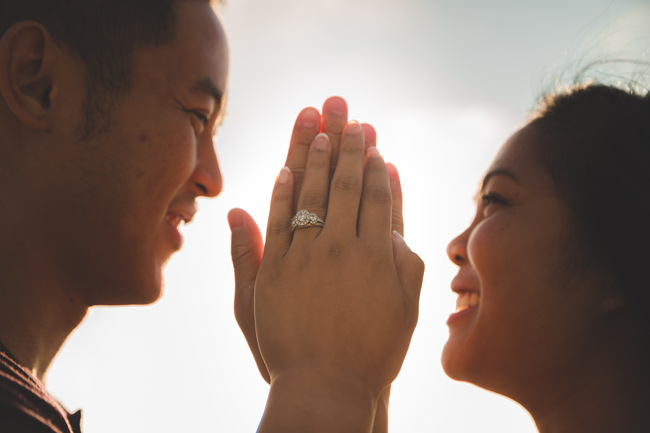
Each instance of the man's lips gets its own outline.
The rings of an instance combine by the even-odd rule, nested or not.
[[[183,206],[179,205],[171,206],[166,215],[165,219],[168,223],[177,228],[182,224],[180,223],[186,224],[192,221],[197,211],[196,206],[192,203],[191,205],[187,205]]]
[[[193,200],[188,204],[187,202],[182,204],[178,201],[172,204],[165,216],[164,219],[169,228],[168,232],[171,237],[174,248],[178,250],[183,246],[183,237],[180,231],[181,225],[191,222],[196,214],[196,206]]]
[[[179,228],[182,222],[184,224],[190,221],[191,219],[179,214],[169,213],[168,213],[165,218],[166,223],[167,222],[176,228]]]

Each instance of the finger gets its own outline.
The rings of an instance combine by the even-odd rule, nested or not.
[[[392,229],[398,232],[404,238],[404,223],[402,210],[403,206],[403,199],[399,174],[394,164],[388,163],[387,166],[390,182],[390,187],[392,199]]]
[[[264,248],[265,259],[273,263],[284,256],[290,245],[291,241],[290,221],[293,214],[293,176],[290,169],[285,166],[280,172],[276,180],[272,196],[267,228],[266,239],[266,244]]]
[[[388,422],[389,404],[391,387],[390,385],[382,391],[377,402],[377,407],[374,420],[372,433],[388,433]]]
[[[321,133],[314,140],[311,147],[306,166],[305,178],[298,203],[298,210],[304,209],[315,214],[322,219],[326,218],[330,178],[329,179],[331,146],[327,134]],[[300,239],[313,239],[322,231],[318,226],[311,227],[299,228],[294,231],[293,243]]]
[[[322,110],[322,125],[321,130],[328,135],[332,147],[331,162],[331,166],[330,175],[334,172],[338,159],[338,155],[340,146],[341,134],[348,121],[348,109],[346,101],[343,98],[334,96],[327,99],[324,104]]]
[[[393,234],[393,254],[400,282],[406,294],[410,300],[416,303],[419,301],[425,265],[418,255],[411,250],[402,236],[395,231]],[[414,320],[417,321],[417,315]]]
[[[375,130],[373,126],[363,122],[362,127],[364,132],[365,142],[365,151],[371,147],[377,147],[377,135]]]
[[[254,311],[254,289],[257,273],[262,259],[263,243],[260,231],[252,218],[244,211],[240,209],[232,209],[228,215],[228,219],[232,234],[231,253],[235,275],[235,285],[234,308],[235,317],[240,328],[245,337],[262,377],[269,383],[270,378],[258,347],[255,328]]]
[[[341,140],[338,161],[331,183],[328,205],[328,217],[323,231],[332,230],[340,236],[357,235],[357,220],[362,189],[363,181],[364,149],[364,140],[363,131],[359,123],[352,120],[344,129]]]
[[[320,132],[321,120],[321,116],[317,109],[309,106],[301,111],[296,120],[292,134],[286,164],[293,174],[294,182],[294,197],[296,201],[299,196],[304,177],[305,167],[311,143],[316,135]],[[295,202],[292,211],[296,211]]]
[[[363,191],[360,204],[358,232],[360,237],[369,236],[372,241],[381,241],[390,242],[391,224],[392,203],[389,178],[386,165],[383,160],[376,147],[372,147],[367,150],[366,156],[363,181]]]

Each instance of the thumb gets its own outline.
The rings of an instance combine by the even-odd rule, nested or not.
[[[424,263],[417,254],[412,251],[402,236],[395,230],[393,232],[393,250],[394,258],[399,278],[407,295],[417,303],[419,299],[423,279],[424,269]]]
[[[246,339],[261,374],[266,381],[270,380],[266,367],[260,354],[256,336],[254,313],[254,288],[257,274],[262,258],[263,242],[260,230],[250,215],[241,209],[232,209],[228,215],[228,221],[232,232],[231,249],[231,255],[234,267],[235,283],[234,311],[237,322]]]
[[[257,273],[262,259],[263,243],[261,232],[252,218],[248,213],[241,209],[232,209],[228,215],[228,220],[231,230],[232,235],[231,248],[231,253],[235,274],[235,278],[236,290],[254,286]]]

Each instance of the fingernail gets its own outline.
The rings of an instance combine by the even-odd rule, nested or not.
[[[289,168],[285,166],[281,170],[278,177],[278,183],[282,184],[286,184],[288,182],[290,175],[291,172]]]
[[[319,150],[323,151],[327,149],[329,139],[326,133],[319,133],[315,138],[313,142],[314,147]]]
[[[327,111],[333,114],[343,114],[347,112],[347,103],[343,98],[339,97],[329,97],[325,102],[323,107],[323,111]]]
[[[315,127],[319,121],[319,115],[317,109],[311,108],[306,109],[301,113],[300,120],[302,127],[307,129],[311,129]]]
[[[393,230],[393,235],[401,242],[410,250],[410,248],[406,242],[404,238],[400,233],[395,230]]]
[[[363,127],[364,134],[366,141],[375,140],[376,140],[377,136],[375,129],[369,124],[362,124],[362,129]]]
[[[235,234],[239,232],[243,227],[244,222],[240,215],[238,213],[234,212],[235,213],[231,212],[228,215],[228,221],[232,234]]]
[[[367,153],[368,157],[372,157],[381,158],[381,155],[376,147],[373,146],[368,148]]]
[[[387,168],[390,180],[392,180],[397,179],[399,175],[398,174],[396,167],[393,164],[389,163],[387,164]]]
[[[360,124],[356,121],[353,121],[349,122],[346,128],[346,132],[352,134],[358,134],[362,132],[362,129]]]

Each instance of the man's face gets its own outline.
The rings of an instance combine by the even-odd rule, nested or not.
[[[179,23],[175,39],[166,46],[136,51],[130,91],[115,104],[111,130],[89,141],[77,141],[66,155],[74,175],[62,174],[61,193],[52,212],[54,225],[62,224],[66,228],[58,231],[55,255],[58,264],[71,279],[65,285],[78,288],[76,293],[88,305],[146,303],[155,301],[161,294],[163,267],[173,253],[182,247],[182,238],[178,230],[179,223],[192,219],[196,211],[195,200],[197,196],[216,196],[221,190],[221,176],[212,140],[223,114],[228,66],[228,48],[221,24],[206,2],[182,2],[177,5]]]

